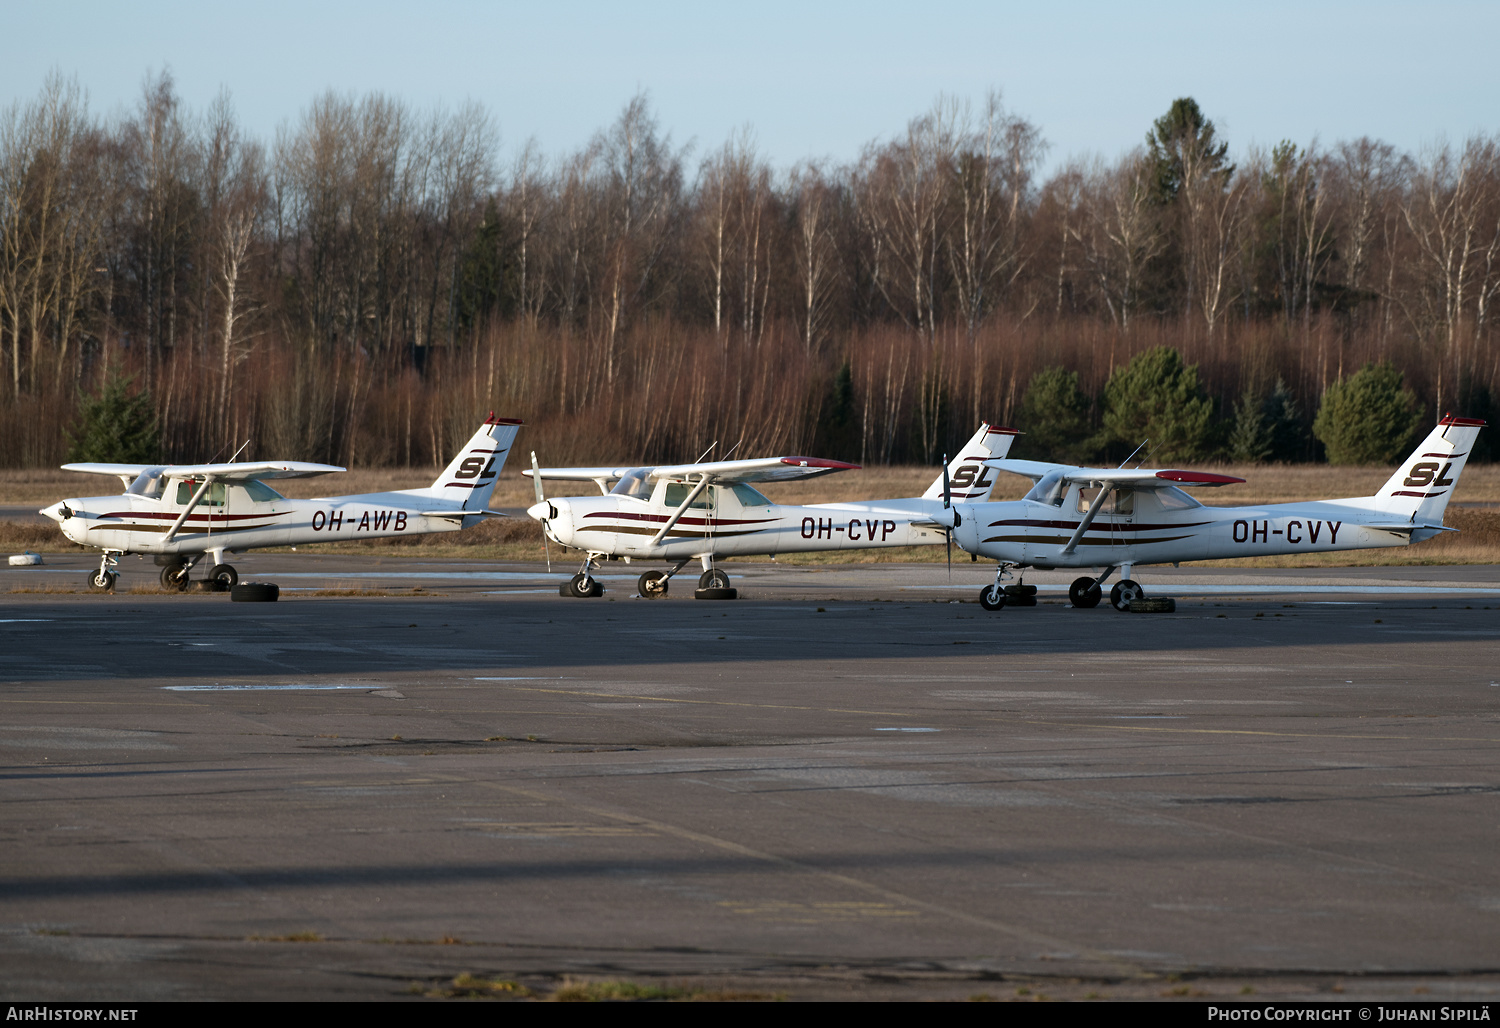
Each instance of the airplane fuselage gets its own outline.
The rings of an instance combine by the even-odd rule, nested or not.
[[[637,559],[679,560],[708,554],[717,557],[781,554],[842,549],[923,545],[944,542],[942,529],[912,523],[941,515],[942,503],[918,499],[882,502],[793,506],[770,503],[742,504],[731,488],[712,486],[706,506],[688,510],[658,543],[651,540],[670,519],[674,509],[647,500],[613,495],[574,497],[550,501],[557,514],[545,523],[553,540],[581,550]]]
[[[252,549],[456,531],[480,520],[478,516],[448,518],[424,516],[417,511],[434,507],[438,502],[414,492],[392,492],[304,500],[284,498],[253,500],[243,488],[231,486],[221,507],[198,506],[169,541],[166,537],[185,509],[167,496],[159,498],[129,494],[68,499],[48,509],[54,511],[66,506],[71,515],[58,521],[68,539],[86,546],[125,553],[156,554],[196,554],[215,551],[236,552]]]
[[[1359,507],[1366,499],[1338,500],[1238,507],[1195,506],[1177,510],[1164,509],[1148,491],[1135,493],[1136,508],[1128,513],[1100,513],[1070,552],[1064,551],[1085,516],[1069,493],[1063,507],[1023,500],[957,507],[962,518],[953,541],[966,552],[1020,566],[1040,568],[1086,568],[1324,552],[1409,545],[1438,533],[1430,528],[1403,533],[1369,527],[1374,524],[1392,525],[1392,515]]]

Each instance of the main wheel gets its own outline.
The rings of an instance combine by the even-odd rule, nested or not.
[[[1119,611],[1127,611],[1131,602],[1145,596],[1143,588],[1133,581],[1126,579],[1116,584],[1111,590],[1110,601],[1113,607]]]
[[[564,586],[565,594],[577,598],[587,598],[601,596],[603,592],[603,586],[590,576],[581,573],[576,575]]]
[[[1006,605],[1007,599],[1005,592],[1001,588],[991,585],[982,589],[979,597],[981,606],[987,611],[998,611]]]
[[[1088,609],[1096,607],[1102,599],[1102,590],[1094,579],[1087,577],[1080,577],[1069,586],[1069,599],[1072,605],[1078,608]]]
[[[638,592],[642,597],[651,598],[657,598],[665,596],[668,592],[669,580],[665,572],[657,571],[651,571],[641,575],[638,581]]]
[[[189,585],[189,569],[186,564],[176,563],[164,566],[160,575],[161,588],[178,591],[186,591]]]
[[[213,583],[216,591],[230,591],[239,581],[237,571],[233,566],[226,564],[217,564],[210,570],[209,581]]]
[[[89,579],[89,584],[92,589],[102,592],[112,592],[118,576],[112,572],[101,570],[92,572]]]
[[[726,589],[730,587],[730,579],[726,572],[716,568],[706,572],[700,577],[698,585],[699,590],[716,589]]]

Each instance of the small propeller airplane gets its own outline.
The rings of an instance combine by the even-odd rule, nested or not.
[[[64,470],[118,476],[128,489],[121,495],[65,499],[39,512],[57,522],[70,541],[103,550],[100,568],[90,576],[90,587],[105,592],[115,588],[118,558],[126,553],[157,554],[164,588],[187,590],[190,570],[206,553],[214,561],[207,579],[229,589],[239,581],[236,569],[225,561],[228,554],[255,548],[457,531],[490,516],[507,516],[486,507],[521,422],[491,415],[437,479],[427,488],[299,500],[286,498],[266,484],[267,480],[307,477],[345,471],[341,466],[284,461],[173,465],[78,463],[63,465]]]
[[[980,502],[988,498],[996,481],[984,462],[1007,454],[1016,431],[983,425],[963,449],[952,470],[945,458],[943,472],[921,497],[798,506],[777,505],[753,488],[751,483],[784,481],[858,469],[857,465],[831,460],[793,456],[664,466],[601,468],[539,468],[533,453],[532,468],[522,473],[534,479],[536,502],[527,512],[543,524],[546,537],[587,554],[578,573],[559,589],[563,596],[586,597],[603,595],[603,587],[592,575],[601,560],[621,558],[672,562],[670,570],[645,572],[636,583],[641,597],[664,597],[671,578],[694,559],[702,564],[696,599],[735,599],[727,573],[713,565],[718,557],[943,543],[953,524],[953,500]],[[544,498],[542,480],[594,482],[602,495]]]
[[[1442,525],[1443,513],[1484,420],[1446,416],[1377,493],[1371,496],[1243,507],[1206,507],[1184,492],[1184,488],[1224,486],[1245,481],[1231,476],[1173,469],[1091,468],[1024,460],[991,459],[985,467],[1029,477],[1035,484],[1021,501],[955,506],[960,515],[953,534],[961,550],[998,561],[995,582],[980,591],[984,608],[996,611],[1007,604],[1034,605],[1035,587],[1002,584],[1017,569],[1101,568],[1102,574],[1075,579],[1068,597],[1075,608],[1097,607],[1106,581],[1117,569],[1122,577],[1110,590],[1110,604],[1122,611],[1146,593],[1130,576],[1136,565],[1410,545],[1453,530]]]

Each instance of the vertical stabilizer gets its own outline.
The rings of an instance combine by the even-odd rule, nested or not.
[[[452,501],[461,509],[481,511],[487,507],[496,482],[521,424],[520,420],[495,418],[492,413],[482,427],[465,445],[427,492],[435,498]]]
[[[1396,514],[1416,523],[1441,524],[1444,511],[1484,421],[1447,415],[1376,494],[1376,506],[1381,510]]]
[[[995,471],[983,465],[985,460],[1006,458],[1014,438],[1020,433],[1015,429],[994,427],[986,423],[981,425],[974,437],[963,446],[949,464],[951,497],[954,502],[974,503],[988,501],[995,484]],[[943,497],[943,476],[941,472],[923,495],[921,499],[942,501]]]

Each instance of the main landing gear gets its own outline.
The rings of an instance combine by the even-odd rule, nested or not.
[[[156,559],[162,567],[159,580],[163,589],[181,592],[187,591],[193,585],[189,573],[202,557],[192,556],[170,555]],[[213,551],[210,555],[214,561],[207,577],[203,581],[203,589],[214,592],[229,592],[240,582],[236,567],[224,562],[224,551]]]
[[[701,555],[704,570],[694,594],[696,600],[727,600],[737,598],[737,590],[730,586],[730,579],[726,572],[711,566],[712,555]],[[670,580],[694,558],[689,557],[678,562],[668,572],[654,571],[643,573],[638,580],[638,594],[646,598],[660,598],[667,595]]]
[[[1102,600],[1102,585],[1117,570],[1117,566],[1109,566],[1098,578],[1080,577],[1069,586],[1069,598],[1072,605],[1078,608],[1088,609],[1096,607]],[[1129,611],[1131,602],[1145,598],[1145,592],[1142,586],[1128,577],[1132,569],[1129,565],[1119,566],[1124,576],[1110,591],[1110,603],[1118,611]]]

